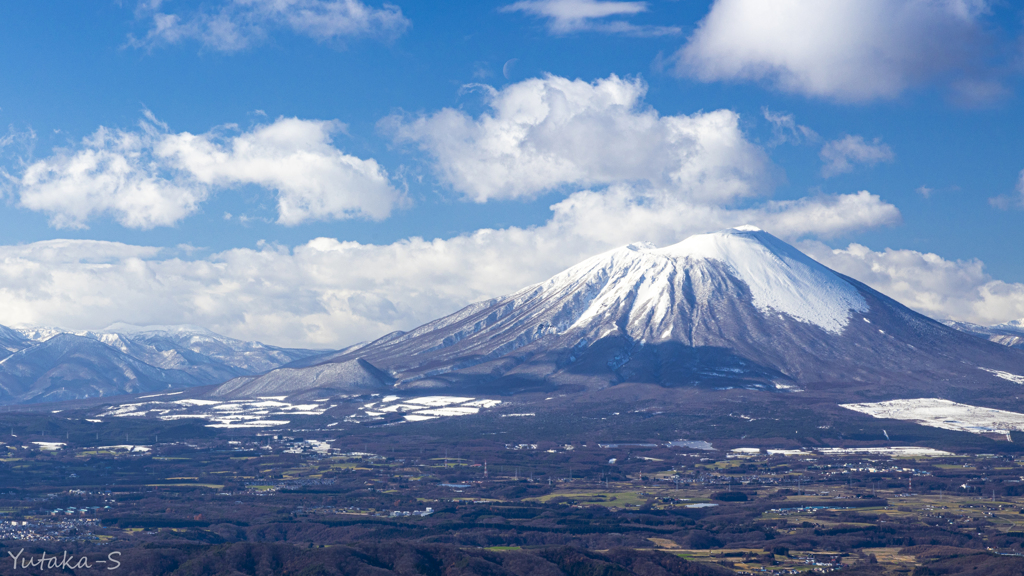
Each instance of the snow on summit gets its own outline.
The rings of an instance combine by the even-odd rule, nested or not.
[[[721,281],[721,269],[747,286],[756,309],[766,316],[782,313],[802,322],[812,324],[837,335],[847,326],[853,311],[867,313],[868,305],[856,288],[833,272],[784,242],[751,225],[717,232],[692,236],[674,245],[659,249],[649,243],[635,243],[591,258],[536,287],[522,291],[522,296],[539,288],[545,295],[566,294],[582,291],[589,304],[573,323],[573,327],[581,327],[607,320],[625,308],[629,309],[629,330],[635,338],[669,339],[679,327],[673,322],[679,300],[684,293],[693,293],[693,311],[712,314],[711,299],[727,295],[737,296],[735,287]]]
[[[742,226],[715,233],[692,236],[677,244],[657,251],[662,254],[683,258],[718,260],[726,264],[751,290],[755,306],[766,315],[772,310],[787,314],[798,320],[816,325],[830,332],[839,333],[847,325],[852,311],[868,312],[867,303],[857,289],[830,270],[781,240],[753,226]]]

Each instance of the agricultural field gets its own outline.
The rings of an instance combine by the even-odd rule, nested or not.
[[[831,572],[893,574],[957,565],[961,558],[1016,566],[1024,547],[1024,460],[1013,454],[955,452],[910,446],[812,447],[745,447],[714,440],[573,441],[560,443],[490,437],[473,432],[443,437],[420,423],[419,434],[394,435],[358,423],[298,430],[211,427],[190,425],[183,419],[152,420],[124,417],[90,437],[75,429],[34,434],[14,423],[0,448],[0,537],[8,551],[27,546],[89,554],[118,549],[125,572],[174,574],[181,562],[198,557],[220,570],[239,547],[277,557],[296,574],[309,564],[288,552],[294,548],[339,561],[337,554],[409,554],[441,561],[453,550],[474,552],[480,562],[588,563],[595,566],[654,561],[682,574]]]

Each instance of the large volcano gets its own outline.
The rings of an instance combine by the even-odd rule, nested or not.
[[[224,396],[340,391],[360,392],[423,388],[475,394],[504,394],[557,389],[576,391],[604,388],[627,382],[654,384],[663,387],[743,388],[781,391],[835,391],[844,399],[916,394],[966,396],[980,389],[1011,385],[1001,374],[1024,374],[1024,352],[982,340],[929,319],[857,281],[830,270],[774,236],[751,226],[691,237],[666,249],[638,243],[597,255],[541,283],[507,296],[477,303],[406,333],[394,333],[361,347],[298,362],[256,378],[240,378],[224,384],[214,394]]]

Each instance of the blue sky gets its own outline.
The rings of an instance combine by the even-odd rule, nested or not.
[[[152,1],[126,2],[5,2],[0,9],[0,187],[0,325],[98,329],[117,321],[150,324],[197,323],[229,335],[288,345],[339,346],[413,326],[469,303],[538,281],[585,257],[637,239],[665,245],[720,227],[751,223],[781,236],[826,263],[932,316],[991,324],[1024,317],[1022,134],[1022,11],[1011,3],[980,0],[778,0],[659,1],[548,0],[452,3],[297,0]]]

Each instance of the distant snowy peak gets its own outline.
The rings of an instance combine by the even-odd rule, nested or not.
[[[251,377],[293,362],[323,353],[318,351],[282,348],[228,338],[196,326],[141,326],[119,323],[98,331],[75,331],[49,327],[12,330],[0,326],[0,404],[64,400],[184,387],[219,384],[238,377]]]
[[[1005,346],[1024,349],[1024,320],[1016,320],[991,326],[984,326],[966,322],[952,321],[945,321],[946,325]]]
[[[142,326],[121,322],[117,322],[98,332],[103,333],[110,333],[126,335],[149,334],[155,334],[181,336],[199,335],[210,336],[219,338],[223,337],[202,327],[191,325],[156,325]]]
[[[25,338],[32,341],[39,342],[43,342],[57,335],[69,333],[81,335],[86,332],[77,332],[51,327],[33,327],[31,328],[20,328],[12,330]]]
[[[1024,319],[1017,319],[1001,324],[993,326],[993,328],[1016,332],[1018,332],[1024,335]]]
[[[576,328],[604,320],[627,305],[630,310],[629,324],[635,336],[671,337],[674,329],[673,318],[679,311],[674,309],[683,295],[693,293],[693,310],[707,309],[712,299],[738,295],[734,287],[720,280],[722,268],[748,288],[754,307],[765,316],[785,314],[801,322],[815,325],[830,333],[841,334],[854,312],[868,312],[868,304],[856,288],[838,275],[784,242],[753,226],[744,226],[714,233],[692,236],[677,244],[659,249],[649,243],[635,243],[591,258],[542,283],[513,295],[515,299],[529,298],[540,292],[545,298],[571,294],[589,301],[587,308],[571,323]]]

